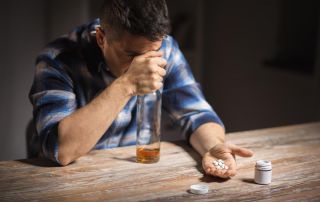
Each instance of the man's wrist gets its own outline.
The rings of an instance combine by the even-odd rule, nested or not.
[[[122,93],[125,97],[131,97],[135,95],[134,93],[134,89],[133,86],[130,81],[127,77],[128,76],[122,75],[124,76],[120,76],[119,78],[114,81],[113,85],[117,86]]]
[[[210,122],[200,126],[195,132],[191,135],[190,140],[191,145],[203,156],[204,154],[208,152],[214,147],[217,145],[226,143],[225,142],[225,135],[224,130],[220,125],[215,123]]]
[[[218,142],[214,144],[209,147],[208,148],[207,152],[209,152],[213,150],[217,147],[223,145],[225,145],[225,142],[221,142],[223,141],[219,142]]]
[[[220,145],[224,145],[225,143],[225,141],[220,139],[215,139],[217,140],[212,140],[212,141],[207,143],[205,146],[205,153],[209,152],[215,148],[216,147]]]

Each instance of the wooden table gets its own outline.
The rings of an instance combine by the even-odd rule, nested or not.
[[[228,181],[204,175],[200,164],[201,160],[199,155],[183,142],[177,142],[173,143],[163,142],[161,150],[161,161],[155,164],[141,164],[135,163],[135,147],[126,147],[109,150],[94,151],[68,166],[64,167],[58,167],[44,159],[9,161],[0,162],[0,201],[28,201],[32,200],[47,201],[140,201],[148,200],[159,201],[231,201],[255,201],[259,200],[280,201],[290,200],[297,201],[320,201],[320,123],[306,124],[227,134],[230,142],[252,149],[255,153],[254,158],[237,158],[238,168],[238,175]],[[268,185],[258,185],[253,182],[255,160],[264,159],[271,160],[273,165],[273,176],[272,183]],[[210,186],[209,194],[203,195],[195,195],[188,192],[190,185],[201,182]]]

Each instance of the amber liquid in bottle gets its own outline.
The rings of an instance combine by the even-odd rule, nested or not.
[[[158,89],[156,92],[142,96],[138,96],[137,111],[137,132],[136,155],[136,161],[139,163],[155,163],[159,161],[160,157],[160,144],[161,108],[161,93]]]
[[[155,163],[159,161],[160,157],[160,148],[153,148],[137,147],[136,152],[137,159],[136,159],[138,163]]]

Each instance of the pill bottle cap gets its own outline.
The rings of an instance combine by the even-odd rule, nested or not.
[[[272,170],[272,165],[271,161],[265,160],[260,160],[256,161],[256,166],[255,164],[256,169],[261,170]]]
[[[191,185],[190,188],[190,192],[196,194],[204,194],[208,193],[208,191],[209,187],[207,185],[203,184],[193,184],[195,185]]]

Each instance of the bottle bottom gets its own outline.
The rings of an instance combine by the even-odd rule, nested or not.
[[[151,163],[155,163],[159,161],[160,157],[160,149],[158,148],[153,148],[137,147],[136,152],[136,161],[139,163],[144,163],[148,164]]]

